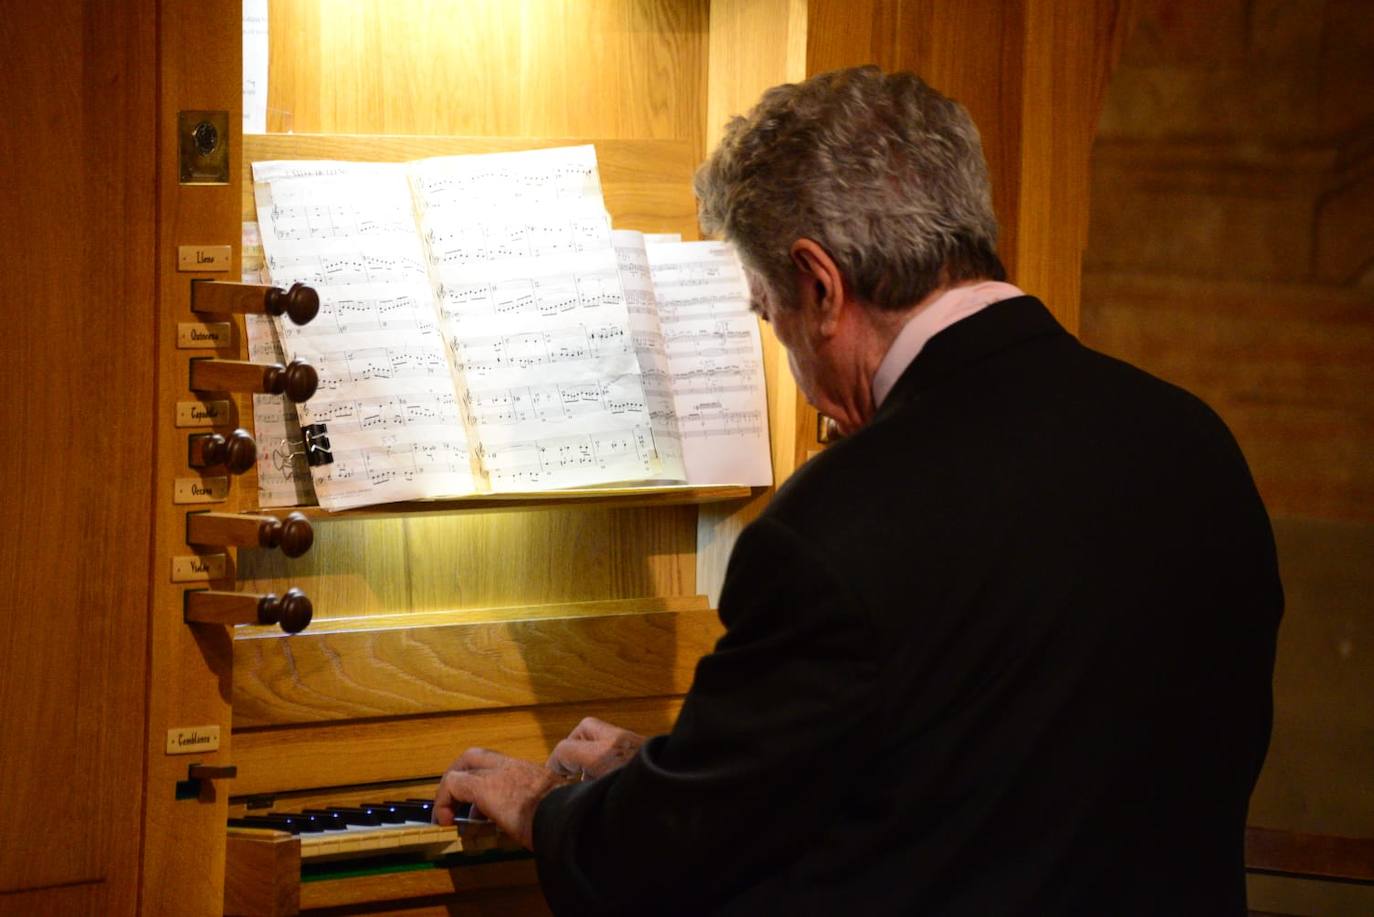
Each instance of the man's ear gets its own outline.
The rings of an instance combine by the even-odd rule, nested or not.
[[[832,257],[816,241],[803,237],[794,242],[789,253],[798,273],[799,290],[803,285],[811,288],[818,311],[818,327],[823,335],[830,336],[838,327],[838,323],[846,297],[844,278]]]

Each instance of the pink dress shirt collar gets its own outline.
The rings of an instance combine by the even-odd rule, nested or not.
[[[914,314],[907,322],[894,340],[873,378],[872,387],[875,411],[883,403],[898,379],[932,337],[949,326],[976,313],[992,303],[1024,295],[1023,291],[1008,282],[987,281],[950,289]]]

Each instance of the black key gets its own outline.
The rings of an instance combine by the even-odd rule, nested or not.
[[[380,817],[371,809],[360,807],[330,807],[327,811],[343,820],[346,824],[351,825],[376,826],[382,824]]]
[[[387,804],[364,802],[361,807],[372,812],[385,824],[398,824],[407,820],[405,815],[395,809],[395,807]]]
[[[328,830],[341,830],[347,828],[347,823],[342,817],[332,810],[307,808],[302,810],[302,814],[316,820]]]
[[[431,821],[432,811],[432,802],[419,803],[386,800],[385,805],[390,806],[410,821],[425,822]]]
[[[271,819],[288,826],[295,826],[297,830],[292,833],[317,833],[325,831],[325,827],[308,816],[297,813],[278,813],[272,812],[265,815],[256,817]]]

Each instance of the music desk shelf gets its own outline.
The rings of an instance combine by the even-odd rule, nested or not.
[[[669,485],[636,487],[575,489],[522,493],[505,493],[476,495],[444,500],[399,502],[331,512],[318,507],[264,508],[260,512],[271,513],[291,509],[302,513],[313,523],[332,521],[444,515],[461,513],[530,511],[558,508],[621,508],[713,504],[747,499],[762,489],[738,485],[700,486]]]

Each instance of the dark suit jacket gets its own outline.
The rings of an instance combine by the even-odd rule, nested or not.
[[[799,469],[736,543],[719,608],[728,633],[701,663],[673,733],[650,740],[632,762],[606,778],[554,791],[536,811],[535,844],[544,893],[560,914],[1200,914],[1243,914],[1242,842],[1247,802],[1268,744],[1274,645],[1283,603],[1269,522],[1237,444],[1217,416],[1196,397],[1078,344],[1033,297],[997,303],[936,335],[910,366],[870,425]]]

